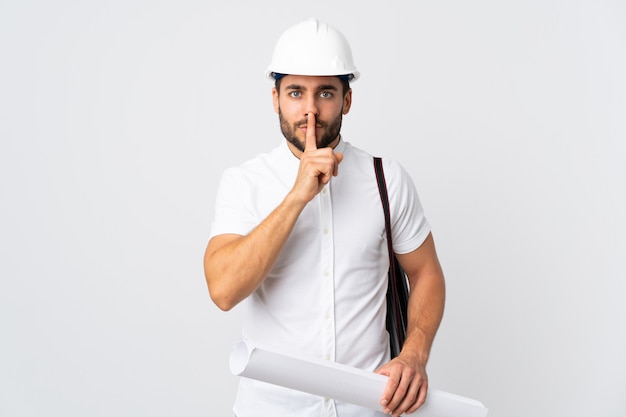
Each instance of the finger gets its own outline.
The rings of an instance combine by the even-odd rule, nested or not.
[[[400,382],[400,378],[397,376],[393,376],[387,372],[382,371],[383,372],[378,372],[389,377],[382,396],[380,403],[383,408],[383,412],[388,415],[391,411],[390,403],[397,388]]]
[[[399,405],[393,411],[393,415],[400,415],[404,413],[411,413],[421,406],[423,402],[419,402],[423,385],[421,379],[415,378],[410,384],[405,394],[403,399]]]
[[[343,159],[343,154],[341,153],[337,153],[335,154],[336,162],[333,172],[333,176],[337,176],[338,174],[338,167],[341,162]]]
[[[412,404],[415,398],[414,396],[412,400],[407,397],[410,386],[411,380],[407,377],[403,375],[391,399],[388,404],[388,409],[393,411],[394,415],[399,414],[406,408]],[[404,404],[406,400],[410,403]]]
[[[428,384],[429,383],[425,382],[420,385],[419,390],[417,397],[417,401],[410,407],[406,410],[406,413],[412,413],[414,412],[422,406],[425,402],[427,397]]]
[[[317,149],[316,138],[316,119],[315,114],[311,112],[307,116],[307,128],[305,138],[305,151],[309,150],[313,150]]]
[[[384,398],[388,399],[385,412],[393,411],[393,415],[398,415],[414,403],[417,394],[417,390],[420,384],[419,377],[416,379],[415,371],[410,368],[406,367],[403,369],[401,368],[397,374],[391,373],[388,384],[394,381],[395,390],[390,394],[392,395]],[[412,395],[409,391],[415,383],[415,386]]]

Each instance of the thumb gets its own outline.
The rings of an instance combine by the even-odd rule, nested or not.
[[[338,153],[335,153],[336,161],[336,163],[334,167],[333,176],[337,176],[338,174],[338,168],[339,164],[343,161],[344,156],[343,153]]]

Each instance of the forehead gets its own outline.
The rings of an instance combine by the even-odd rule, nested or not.
[[[281,81],[281,85],[285,87],[294,86],[298,86],[299,88],[310,89],[316,89],[322,86],[326,87],[329,86],[333,86],[337,89],[340,90],[342,86],[341,82],[337,76],[313,76],[291,75],[285,75]]]

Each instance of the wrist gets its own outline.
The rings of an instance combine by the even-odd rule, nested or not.
[[[404,357],[411,361],[411,362],[420,364],[426,366],[429,359],[430,352],[426,344],[418,340],[418,338],[412,337],[408,337],[405,342],[400,353]]]

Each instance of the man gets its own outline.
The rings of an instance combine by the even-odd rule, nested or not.
[[[406,341],[400,354],[390,361],[389,344],[385,323],[388,260],[384,218],[371,156],[342,139],[340,132],[343,115],[348,115],[352,102],[350,83],[359,77],[348,42],[335,28],[312,19],[289,28],[277,41],[268,74],[274,79],[273,102],[285,140],[276,148],[224,173],[217,196],[215,215],[204,261],[207,284],[212,300],[225,311],[246,299],[247,305],[243,336],[256,345],[280,351],[306,354],[377,372],[390,378],[381,398],[381,411],[370,410],[245,378],[241,379],[234,410],[238,417],[263,416],[319,416],[360,417],[413,412],[425,402],[428,387],[426,365],[433,340],[443,314],[445,286],[430,230],[413,183],[404,169],[395,160],[383,159],[389,197],[394,250],[410,281],[409,320]]]

